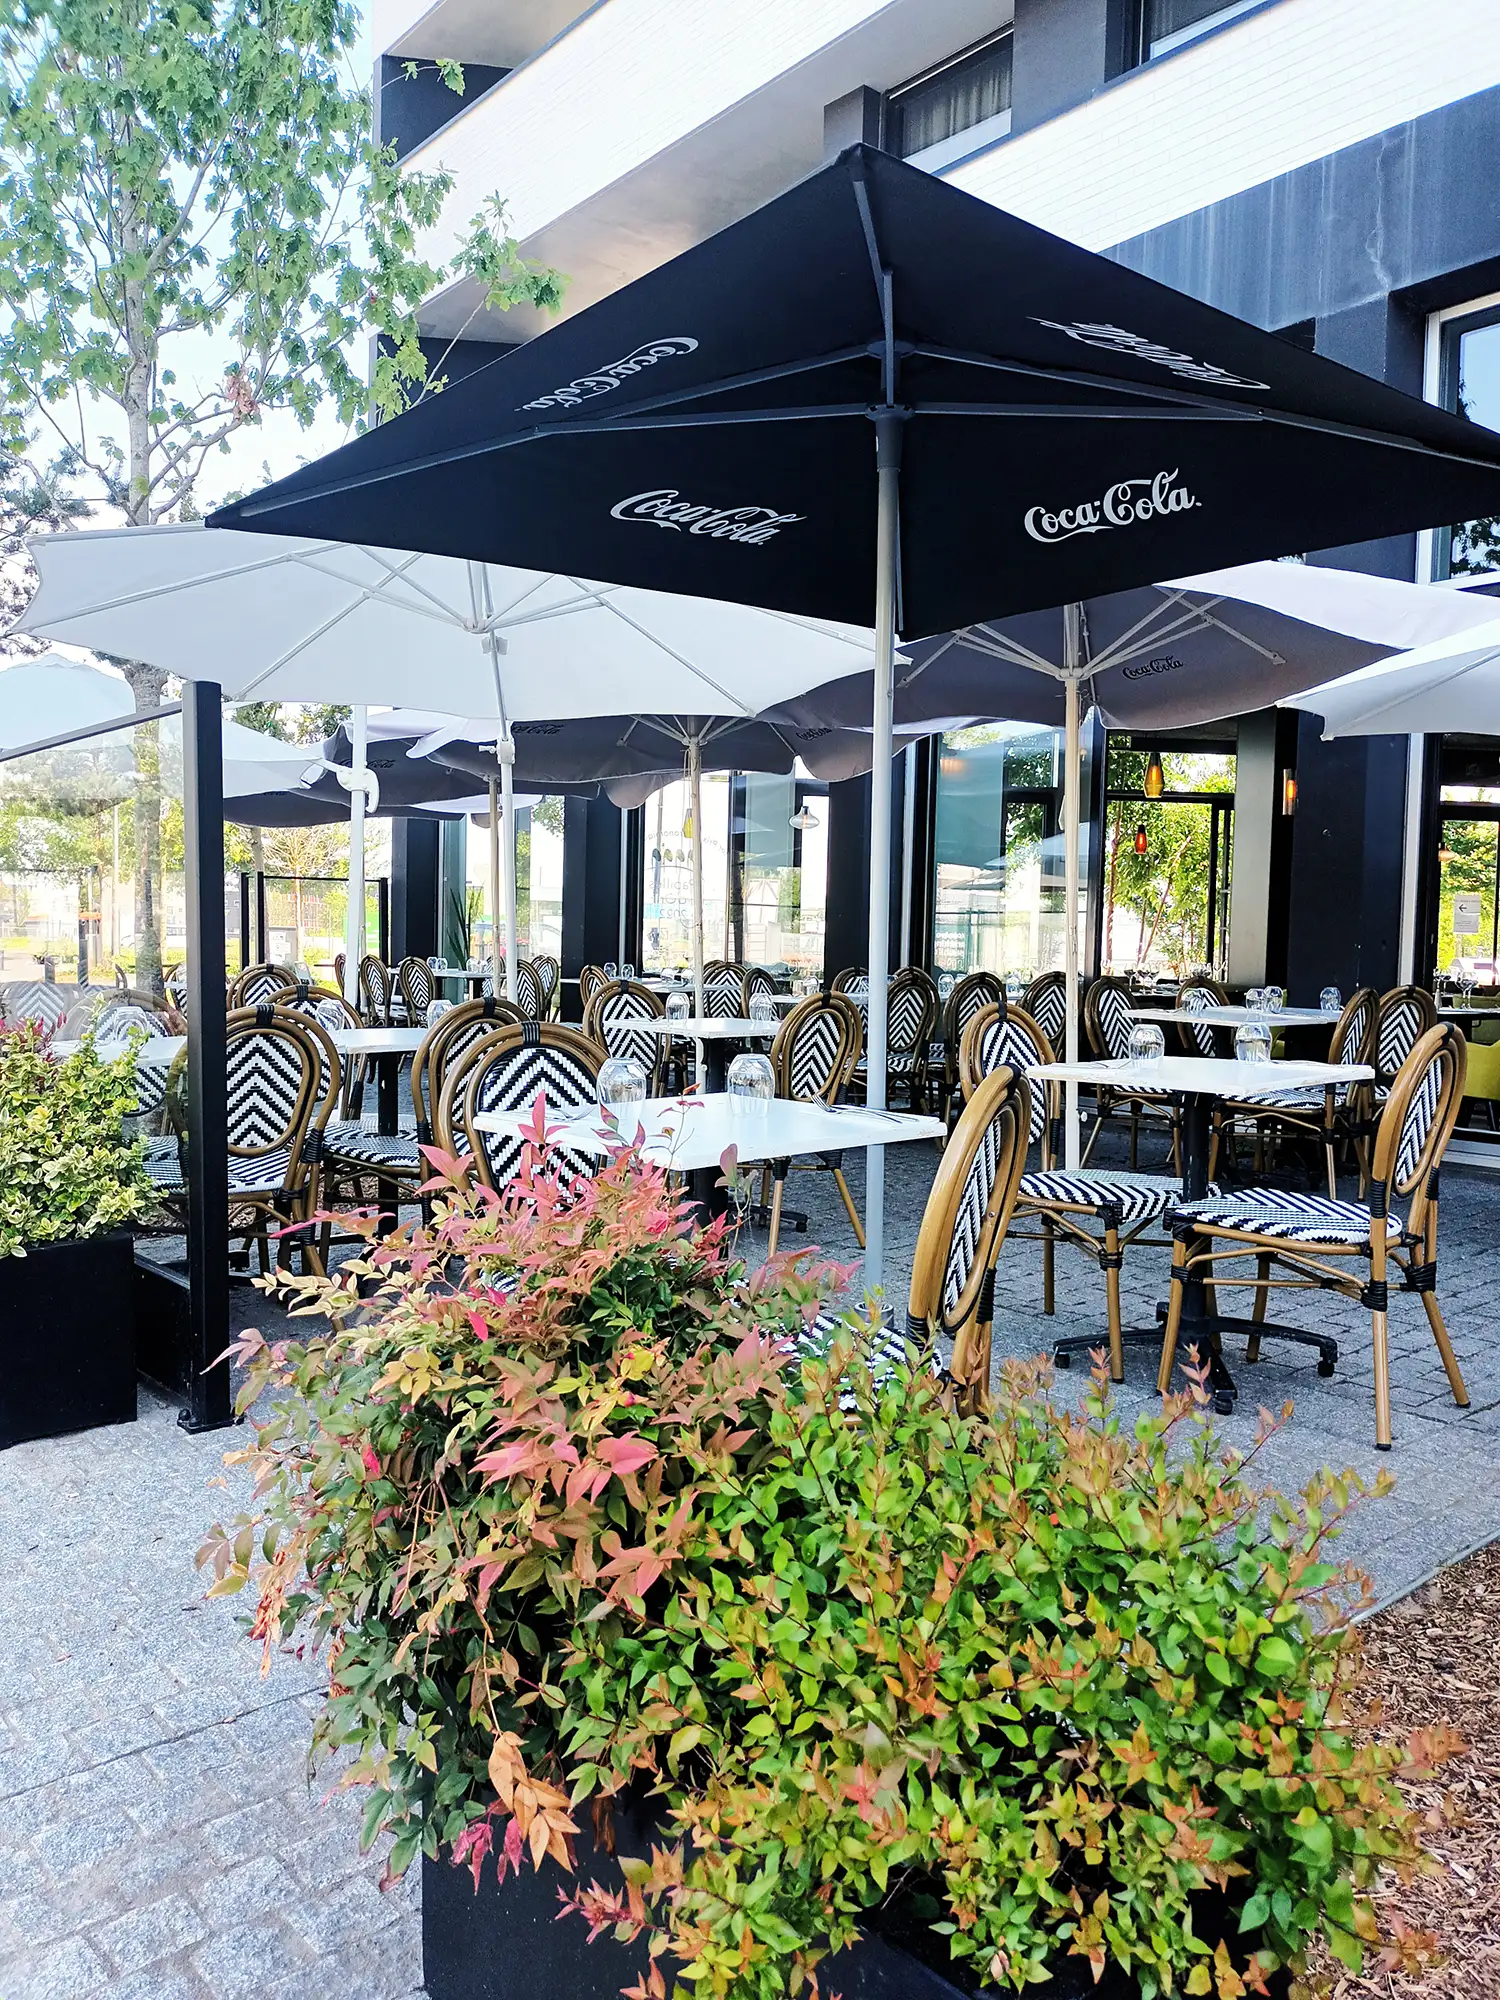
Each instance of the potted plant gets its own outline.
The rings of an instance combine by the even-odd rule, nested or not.
[[[677,1992],[749,2000],[812,1991],[869,1999],[1023,1990],[1054,1997],[1282,1993],[1317,1935],[1351,1966],[1379,1934],[1368,1891],[1379,1866],[1414,1864],[1419,1847],[1395,1781],[1446,1746],[1354,1747],[1342,1719],[1358,1660],[1354,1634],[1324,1618],[1338,1579],[1324,1546],[1357,1481],[1324,1476],[1299,1506],[1266,1502],[1212,1438],[1201,1389],[1122,1432],[1101,1375],[1078,1412],[1053,1407],[1045,1364],[1009,1369],[989,1417],[956,1416],[923,1356],[878,1378],[863,1361],[870,1325],[851,1317],[816,1358],[794,1358],[791,1342],[842,1275],[791,1257],[750,1276],[631,1151],[571,1186],[541,1149],[505,1195],[469,1191],[450,1161],[431,1226],[377,1241],[335,1280],[290,1280],[299,1307],[331,1322],[302,1342],[240,1341],[241,1408],[274,1399],[242,1461],[255,1476],[256,1511],[213,1529],[200,1554],[216,1594],[254,1587],[259,1640],[324,1646],[330,1683],[312,1753],[346,1757],[341,1783],[368,1787],[365,1841],[390,1836],[389,1875],[423,1856],[425,1975],[433,2000]]]
[[[124,1123],[135,1102],[134,1055],[104,1060],[89,1037],[66,1059],[51,1054],[49,1033],[37,1023],[0,1028],[0,1446],[134,1419],[136,1412],[135,1312],[132,1239],[123,1225],[140,1212],[148,1194],[137,1147],[126,1138]]]

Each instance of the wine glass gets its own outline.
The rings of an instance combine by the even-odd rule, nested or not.
[[[1320,1011],[1325,1015],[1338,1016],[1342,1010],[1342,998],[1340,988],[1334,984],[1321,989],[1319,1000]]]
[[[730,1096],[749,1101],[747,1107],[760,1111],[771,1103],[775,1096],[774,1072],[769,1057],[759,1053],[745,1053],[735,1057],[727,1068],[727,1091]]]
[[[945,1001],[957,983],[955,976],[945,965],[937,977],[938,998]]]
[[[1131,1030],[1128,1044],[1129,1060],[1137,1062],[1152,1062],[1163,1059],[1165,1052],[1165,1036],[1162,1028],[1154,1022],[1137,1023]]]
[[[1242,1024],[1237,1030],[1235,1036],[1235,1055],[1238,1060],[1249,1063],[1269,1063],[1272,1055],[1273,1038],[1269,1023],[1263,1019],[1255,1019]]]
[[[612,982],[616,981],[620,975],[620,969],[617,961],[606,961],[602,968],[607,981]]]
[[[776,1010],[772,997],[763,991],[758,991],[750,996],[748,1015],[750,1020],[762,1023],[774,1022],[776,1018]]]
[[[1268,1014],[1275,1014],[1281,1011],[1285,1003],[1285,989],[1278,985],[1267,985],[1262,991],[1262,1009]]]
[[[623,962],[620,968],[620,977],[626,981],[633,981],[636,976],[636,968],[633,963]]]
[[[317,1002],[314,1011],[314,1019],[329,1032],[342,1031],[350,1025],[348,1016],[341,1004],[331,999],[324,999]]]
[[[648,1082],[644,1068],[636,1059],[628,1056],[612,1056],[600,1066],[597,1082],[597,1095],[600,1106],[615,1108],[644,1103],[648,1093]]]

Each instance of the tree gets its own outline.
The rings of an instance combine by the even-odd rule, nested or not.
[[[60,452],[40,467],[10,451],[0,448],[0,622],[8,625],[22,612],[35,590],[36,578],[25,547],[27,537],[71,527],[88,515],[91,504],[74,488],[78,465],[70,452]],[[6,633],[0,640],[0,653],[32,654],[45,650],[45,643],[27,635]]]
[[[484,205],[446,269],[423,261],[415,247],[450,193],[450,176],[400,172],[392,149],[373,145],[368,91],[344,80],[358,21],[346,0],[0,0],[0,427],[12,452],[27,453],[44,436],[134,525],[196,517],[204,468],[268,411],[289,410],[303,427],[329,407],[346,426],[393,413],[421,392],[439,386],[419,343],[414,311],[423,298],[457,275],[477,280],[484,307],[558,304],[562,281],[524,263],[497,198]],[[125,663],[138,709],[160,705],[166,676],[146,663]],[[138,914],[142,975],[159,977],[159,947],[148,894]],[[150,812],[138,814],[137,884],[149,880]],[[355,364],[365,334],[377,336],[372,381]],[[444,76],[461,90],[462,70],[445,63]]]

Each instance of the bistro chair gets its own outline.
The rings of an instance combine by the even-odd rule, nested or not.
[[[770,1055],[777,1097],[798,1101],[820,1101],[831,1107],[840,1100],[862,1051],[862,1031],[858,1011],[846,995],[833,993],[808,997],[787,1013],[771,1045]],[[768,1218],[768,1257],[776,1255],[783,1212],[785,1186],[791,1170],[831,1172],[861,1250],[865,1247],[865,1233],[843,1171],[843,1149],[838,1147],[806,1160],[781,1159],[766,1164],[761,1179],[762,1207],[769,1179],[773,1189]],[[806,1216],[787,1217],[805,1229]]]
[[[226,1005],[228,1012],[257,1006],[272,1000],[277,993],[297,983],[298,976],[294,966],[264,962],[246,967],[233,979],[226,992]]]
[[[396,970],[396,983],[408,1025],[425,1026],[427,1017],[427,1009],[436,995],[436,983],[431,969],[424,958],[408,955],[401,960]]]
[[[890,1324],[875,1332],[865,1359],[878,1379],[915,1344],[939,1367],[947,1350],[946,1374],[956,1403],[966,1412],[981,1413],[989,1402],[995,1264],[1009,1227],[1019,1173],[1024,1163],[1030,1108],[1027,1081],[1006,1068],[982,1080],[959,1120],[927,1198],[915,1248],[903,1339]],[[848,1326],[844,1315],[829,1311],[796,1340],[799,1356],[818,1357]]]
[[[969,973],[955,983],[943,1007],[942,1038],[944,1047],[943,1112],[945,1123],[952,1125],[955,1105],[960,1101],[959,1053],[964,1035],[971,1021],[985,1008],[998,1007],[1003,1014],[1006,1006],[1005,988],[1002,979],[993,972],[980,970]]]
[[[590,963],[581,968],[578,980],[581,1004],[585,1007],[596,992],[607,983],[606,976],[600,966]]]
[[[518,1008],[525,1017],[534,1020],[542,1020],[546,1011],[546,999],[541,978],[534,964],[529,959],[518,959],[516,967],[515,994],[511,1004]]]
[[[1127,1061],[1134,1019],[1127,980],[1112,974],[1093,981],[1084,1000],[1084,1027],[1088,1041],[1098,1059]],[[1132,1171],[1137,1167],[1139,1130],[1142,1119],[1166,1123],[1170,1133],[1174,1164],[1178,1156],[1177,1118],[1172,1102],[1165,1094],[1101,1083],[1095,1087],[1096,1120],[1083,1155],[1083,1163],[1087,1165],[1107,1120],[1121,1107],[1129,1112],[1129,1166]]]
[[[750,1000],[760,996],[771,997],[781,990],[776,977],[768,968],[761,966],[750,966],[745,968],[745,995],[747,1007]]]
[[[304,981],[285,987],[270,996],[270,1004],[314,1017],[328,1030],[336,1025],[347,1029],[358,1029],[365,1026],[358,1012],[335,990]],[[363,1096],[366,1066],[362,1057],[344,1059],[343,1091],[338,1109],[340,1119],[358,1118]]]
[[[1320,1349],[1319,1374],[1332,1374],[1338,1348],[1328,1335],[1268,1324],[1264,1318],[1269,1288],[1332,1290],[1361,1304],[1371,1314],[1377,1449],[1390,1450],[1392,1439],[1389,1369],[1388,1310],[1393,1271],[1397,1288],[1420,1296],[1456,1404],[1463,1409],[1470,1402],[1437,1299],[1438,1170],[1464,1095],[1467,1043],[1452,1023],[1424,1031],[1392,1079],[1375,1132],[1367,1200],[1358,1202],[1268,1188],[1241,1190],[1180,1206],[1173,1217],[1173,1280],[1158,1379],[1163,1394],[1171,1382],[1188,1273],[1200,1267],[1217,1292],[1237,1285],[1255,1288],[1251,1320],[1227,1323],[1248,1335],[1247,1361],[1257,1362],[1264,1337],[1279,1337]],[[1252,1260],[1255,1277],[1226,1275],[1226,1267]],[[1406,1203],[1405,1219],[1392,1205]]]
[[[541,986],[542,996],[542,1018],[547,1019],[556,1016],[561,979],[560,963],[553,954],[542,954],[535,957],[531,962]]]
[[[473,1156],[480,1181],[495,1189],[512,1180],[520,1164],[523,1142],[517,1138],[483,1130],[474,1121],[479,1114],[499,1110],[530,1111],[540,1091],[551,1113],[596,1103],[599,1071],[607,1051],[574,1028],[527,1020],[518,1025],[503,1027],[473,1043],[449,1067],[436,1119],[439,1141],[450,1151],[462,1150]],[[599,1156],[560,1148],[561,1165],[576,1175],[592,1175],[599,1165]]]
[[[725,960],[716,960],[705,963],[703,975],[703,1004],[708,1018],[743,1019],[748,1015],[747,977],[744,968]]]
[[[392,1026],[392,1003],[394,995],[391,973],[388,967],[375,955],[367,954],[360,961],[358,972],[359,1005],[367,1026]]]
[[[1394,988],[1381,995],[1377,1005],[1369,1060],[1376,1073],[1370,1091],[1374,1109],[1378,1110],[1388,1095],[1396,1075],[1423,1034],[1438,1024],[1434,996],[1426,989],[1413,984]]]
[[[1057,1050],[1064,1049],[1067,1014],[1065,974],[1060,971],[1050,971],[1035,978],[1025,990],[1020,1005],[1042,1031],[1050,1046]]]
[[[889,980],[887,1009],[887,1063],[888,1087],[895,1085],[905,1088],[909,1108],[914,1112],[926,1107],[930,1045],[934,1035],[939,1005],[936,984],[925,970],[909,966],[900,968]],[[856,1096],[863,1099],[866,1086],[867,1058],[862,1054],[852,1076]]]
[[[596,992],[585,1011],[583,1030],[586,1037],[605,1048],[610,1056],[635,1059],[645,1072],[650,1096],[663,1096],[671,1039],[646,1025],[665,1016],[664,1000],[644,984],[617,979]]]
[[[1220,1102],[1215,1108],[1209,1165],[1210,1177],[1214,1174],[1221,1145],[1227,1141],[1232,1156],[1236,1128],[1245,1124],[1255,1131],[1255,1170],[1262,1170],[1266,1153],[1265,1138],[1285,1135],[1320,1146],[1324,1153],[1329,1198],[1337,1198],[1336,1159],[1338,1145],[1348,1143],[1359,1165],[1362,1192],[1368,1180],[1369,1086],[1342,1084],[1333,1089],[1291,1088]],[[1357,989],[1345,1005],[1331,1036],[1328,1061],[1337,1064],[1371,1064],[1378,998],[1371,987]]]
[[[1183,985],[1178,992],[1175,1005],[1179,1014],[1187,1017],[1175,1024],[1182,1052],[1187,1055],[1213,1058],[1217,1053],[1216,1033],[1212,1025],[1202,1021],[1194,1022],[1190,1017],[1229,1003],[1227,990],[1217,982],[1200,979]]]
[[[1043,1311],[1049,1318],[1055,1313],[1055,1248],[1059,1239],[1096,1263],[1104,1275],[1106,1319],[1111,1378],[1118,1383],[1124,1377],[1120,1277],[1125,1253],[1182,1198],[1180,1180],[1115,1168],[1080,1167],[1072,1172],[1056,1167],[1056,1149],[1063,1116],[1063,1093],[1059,1084],[1031,1079],[1028,1142],[1040,1146],[1040,1165],[1024,1173],[1017,1189],[1016,1236],[1042,1240],[1043,1250]],[[1027,1071],[1056,1059],[1049,1041],[1033,1018],[1022,1009],[990,1006],[972,1020],[960,1048],[960,1085],[967,1102],[985,1078],[1005,1068]],[[1070,1336],[1053,1344],[1056,1364],[1067,1367],[1074,1353],[1088,1353],[1097,1343],[1092,1336]]]
[[[311,1236],[310,1219],[318,1207],[321,1144],[341,1083],[339,1056],[328,1034],[314,1018],[283,1008],[265,1004],[230,1012],[226,1024],[229,1234],[258,1245],[262,1272],[271,1269],[270,1233],[308,1225],[300,1238],[304,1256],[321,1275],[325,1267]],[[165,1096],[176,1136],[147,1144],[145,1169],[161,1205],[186,1229],[186,1049],[174,1061]],[[275,1251],[278,1268],[287,1256],[284,1237]]]
[[[868,976],[865,967],[845,967],[835,974],[830,984],[830,991],[863,998],[868,996]]]

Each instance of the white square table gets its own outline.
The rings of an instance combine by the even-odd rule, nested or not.
[[[1367,1065],[1302,1061],[1244,1062],[1235,1058],[1168,1056],[1142,1061],[1057,1062],[1028,1069],[1027,1075],[1053,1081],[1157,1092],[1177,1097],[1182,1105],[1181,1138],[1182,1198],[1187,1203],[1207,1194],[1212,1104],[1217,1100],[1237,1100],[1289,1089],[1321,1089],[1330,1094],[1340,1086],[1372,1080],[1375,1071]],[[1220,1330],[1243,1331],[1250,1323],[1206,1312],[1203,1277],[1189,1275],[1185,1287],[1181,1339],[1189,1347],[1197,1344],[1212,1357],[1217,1408],[1228,1410],[1237,1391],[1219,1356]],[[1160,1340],[1160,1327],[1149,1332],[1131,1331],[1124,1337],[1135,1344]],[[1158,1306],[1158,1320],[1165,1320],[1165,1306]]]
[[[650,1164],[686,1174],[717,1169],[726,1150],[733,1144],[739,1162],[760,1162],[845,1149],[941,1138],[947,1129],[939,1118],[873,1111],[861,1106],[827,1106],[819,1100],[755,1100],[728,1093],[695,1093],[682,1098],[658,1097],[618,1110],[619,1133],[630,1140],[643,1131],[642,1155]],[[568,1147],[603,1154],[617,1141],[604,1124],[597,1106],[548,1108],[548,1131]],[[530,1108],[477,1113],[473,1122],[479,1128],[515,1138],[533,1120]]]
[[[664,1017],[632,1024],[660,1037],[692,1039],[695,1044],[698,1089],[717,1093],[724,1089],[726,1078],[726,1043],[774,1039],[779,1025],[776,1021],[761,1021],[737,1017]]]
[[[1189,1021],[1223,1029],[1234,1029],[1252,1020],[1263,1021],[1273,1028],[1326,1028],[1331,1031],[1340,1015],[1325,1013],[1320,1009],[1285,1007],[1273,1013],[1236,1004],[1226,1004],[1194,1009],[1151,1007],[1132,1007],[1134,1019],[1148,1022],[1181,1024]]]
[[[377,1132],[392,1137],[399,1129],[398,1089],[401,1062],[417,1052],[427,1032],[426,1028],[407,1026],[378,1026],[329,1030],[330,1037],[342,1058],[367,1058],[375,1069],[377,1086]]]

